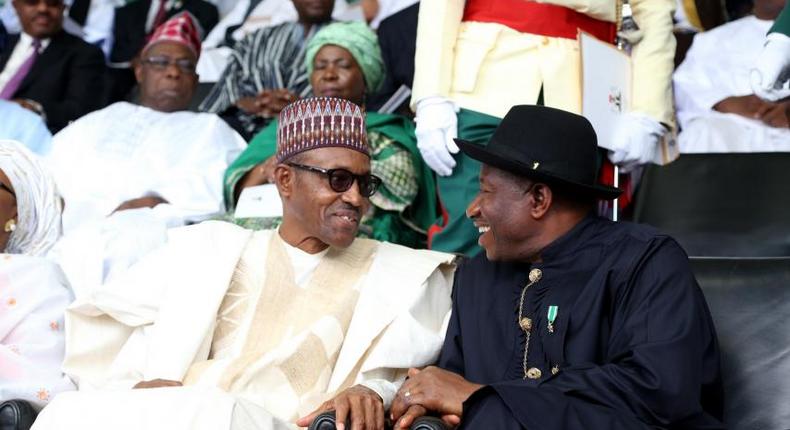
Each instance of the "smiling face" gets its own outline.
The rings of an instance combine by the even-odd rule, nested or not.
[[[344,248],[350,246],[358,232],[361,219],[369,207],[369,200],[360,194],[357,180],[346,192],[335,192],[330,186],[326,175],[281,164],[275,169],[275,178],[283,203],[283,222],[280,228],[280,236],[288,243],[310,253],[318,252],[329,246]],[[355,150],[337,147],[327,147],[306,151],[286,161],[327,169],[343,168],[357,175],[370,174],[370,161],[369,157]]]
[[[532,194],[533,188],[546,186],[522,179],[503,171],[484,164],[481,169],[480,178],[480,192],[470,204],[466,212],[467,216],[472,219],[480,234],[478,242],[485,250],[487,258],[492,261],[508,261],[527,260],[541,249],[536,240],[541,234],[539,219],[545,212],[535,212],[535,199]]]
[[[185,46],[179,43],[164,41],[152,46],[145,51],[135,66],[135,75],[140,87],[140,104],[161,112],[173,112],[187,110],[198,83],[198,76],[195,72],[196,58],[194,53]]]
[[[334,5],[334,0],[293,0],[293,3],[298,15],[298,21],[303,24],[315,24],[330,21]]]
[[[357,62],[349,51],[336,45],[324,45],[316,54],[313,61],[313,71],[310,77],[314,95],[321,96],[342,98],[361,106],[364,100],[365,84],[363,73]]]
[[[17,208],[16,199],[13,193],[15,191],[7,175],[0,168],[0,196],[0,252],[4,252],[10,237],[10,232],[6,232],[4,228],[7,221],[11,219],[17,220]]]
[[[41,39],[49,38],[61,30],[63,21],[64,3],[60,0],[13,0],[12,4],[19,18],[23,31],[34,38]]]

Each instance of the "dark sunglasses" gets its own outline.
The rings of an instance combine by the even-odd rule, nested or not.
[[[22,3],[27,6],[36,6],[43,1],[47,7],[58,7],[63,5],[64,4],[63,0],[21,0]]]
[[[344,192],[350,189],[356,179],[359,186],[360,194],[365,197],[370,197],[375,194],[378,188],[381,184],[381,179],[374,175],[369,174],[357,175],[345,169],[327,169],[288,162],[287,165],[304,170],[325,175],[327,176],[330,187],[333,191],[340,193]]]
[[[196,63],[189,59],[183,58],[174,60],[167,56],[153,56],[142,60],[142,63],[149,66],[153,69],[159,71],[164,71],[171,65],[176,65],[182,72],[189,73],[194,73],[196,69]]]
[[[15,193],[11,188],[4,184],[5,183],[0,182],[0,189],[2,189],[6,191],[12,195],[12,196],[16,197]]]

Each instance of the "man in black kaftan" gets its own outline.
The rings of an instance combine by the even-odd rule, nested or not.
[[[432,412],[460,428],[549,430],[572,429],[721,429],[722,401],[717,340],[709,311],[689,265],[687,255],[673,239],[649,227],[608,221],[591,213],[597,198],[615,198],[619,191],[595,184],[595,133],[584,118],[550,108],[516,106],[508,114],[486,148],[459,142],[463,151],[483,162],[480,193],[466,211],[481,233],[479,241],[487,252],[461,265],[456,274],[453,295],[453,313],[437,368],[412,369],[391,409],[398,426],[406,426],[417,416]]]

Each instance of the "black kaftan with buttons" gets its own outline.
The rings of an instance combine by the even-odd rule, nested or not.
[[[475,411],[475,428],[525,428],[529,430],[590,429],[721,429],[722,397],[717,340],[711,317],[683,250],[673,239],[645,226],[613,222],[591,215],[542,251],[540,264],[488,262],[484,253],[460,266],[456,274],[453,295],[453,313],[438,366],[460,374],[470,381],[488,385],[465,402],[463,411]],[[540,269],[540,279],[526,290],[521,314],[532,321],[525,377],[523,362],[526,335],[517,322],[519,301],[530,271]],[[493,416],[486,417],[486,407],[475,409],[477,403],[487,403],[493,395],[504,405],[491,409]],[[556,316],[549,331],[549,306],[556,306]]]

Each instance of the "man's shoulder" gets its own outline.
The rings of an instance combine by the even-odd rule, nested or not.
[[[236,236],[236,237],[243,236],[249,237],[255,232],[250,230],[229,222],[217,220],[210,220],[195,224],[175,228],[168,230],[168,239],[190,239],[209,238],[222,237],[223,235]],[[270,231],[265,231],[260,234],[270,234]]]
[[[58,49],[71,51],[81,56],[92,57],[100,59],[103,61],[103,54],[100,48],[89,43],[79,37],[73,35],[62,29],[57,35],[53,36],[53,43],[58,42]]]
[[[373,258],[370,273],[375,277],[374,281],[380,288],[384,285],[398,284],[399,294],[419,290],[426,281],[430,283],[446,283],[448,287],[451,283],[455,269],[455,255],[429,250],[418,250],[395,244],[368,239],[357,238],[352,245],[358,251],[371,252]]]
[[[360,241],[361,244],[366,243],[374,244],[378,247],[379,251],[383,251],[394,256],[398,256],[398,259],[393,261],[393,263],[408,266],[413,262],[428,261],[440,264],[451,264],[455,261],[456,256],[452,254],[432,250],[422,249],[414,249],[402,245],[368,239],[359,238],[354,241]]]
[[[116,17],[126,17],[133,14],[147,13],[151,5],[151,0],[138,0],[129,2],[122,6],[115,9],[115,13]]]
[[[668,234],[650,225],[619,221],[615,222],[604,220],[588,243],[592,246],[603,246],[604,250],[602,254],[616,254],[626,256],[635,256],[656,248],[675,247],[682,250],[675,240]]]
[[[723,40],[730,39],[734,37],[744,29],[750,27],[750,23],[755,19],[751,16],[747,16],[721,25],[712,29],[698,33],[694,36],[692,46],[695,44],[705,46],[713,47],[717,49],[717,52],[721,47],[717,45]]]
[[[287,21],[283,23],[258,29],[248,35],[241,41],[240,46],[247,46],[259,43],[269,38],[274,37],[280,34],[292,31],[296,26],[301,25],[296,22]]]
[[[117,102],[108,106],[88,113],[72,121],[63,129],[54,135],[62,137],[68,134],[63,132],[74,130],[86,126],[101,128],[103,127],[112,128],[114,118],[128,118],[129,108],[135,106],[127,102]]]

